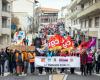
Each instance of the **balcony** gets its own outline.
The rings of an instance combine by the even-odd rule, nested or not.
[[[72,12],[71,14],[70,12],[67,18],[68,19],[72,19],[77,17],[77,13],[79,12]]]
[[[100,2],[96,3],[95,3],[91,6],[83,10],[78,13],[77,18],[82,18],[87,17],[98,14],[100,13]]]
[[[77,0],[74,0],[70,3],[69,8],[70,9],[75,8],[73,7],[77,5]]]
[[[11,2],[13,0],[7,0],[7,2]]]
[[[5,34],[10,35],[11,33],[11,29],[9,28],[1,28],[0,30],[1,34]]]
[[[90,0],[77,0],[77,4],[82,4],[88,2]]]
[[[2,11],[2,16],[5,17],[11,17],[11,16],[10,12]]]

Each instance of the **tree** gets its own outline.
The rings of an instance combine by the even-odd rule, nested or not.
[[[11,19],[11,23],[16,25],[17,27],[18,30],[19,20],[17,17],[14,17]]]
[[[14,31],[12,28],[11,33],[11,38],[13,38],[14,34],[16,31],[17,29],[18,31],[19,19],[17,17],[13,17],[11,20],[11,24],[14,25],[16,25],[16,29]]]

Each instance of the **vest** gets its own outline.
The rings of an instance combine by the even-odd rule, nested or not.
[[[35,53],[31,54],[32,53],[28,53],[28,58],[30,63],[35,62]]]

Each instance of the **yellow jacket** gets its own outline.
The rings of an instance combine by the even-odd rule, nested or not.
[[[35,62],[35,53],[28,53],[28,58],[30,63],[33,62]]]

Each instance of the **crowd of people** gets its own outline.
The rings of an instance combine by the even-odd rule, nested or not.
[[[91,53],[86,52],[86,50],[83,50],[82,53],[76,53],[73,51],[70,53],[67,51],[64,52],[59,50],[60,51],[45,51],[44,53],[40,53],[37,49],[34,51],[21,51],[23,52],[16,50],[14,50],[6,48],[5,50],[3,49],[1,49],[0,54],[0,75],[4,76],[5,68],[4,69],[5,65],[5,61],[9,62],[7,64],[8,67],[7,68],[8,72],[10,72],[10,74],[14,74],[15,73],[17,75],[21,75],[22,73],[26,74],[28,73],[28,69],[29,67],[30,71],[32,74],[35,73],[35,70],[38,69],[40,75],[41,73],[42,75],[43,69],[44,71],[43,67],[41,67],[35,68],[35,56],[45,56],[49,57],[56,56],[64,56],[62,57],[71,56],[76,56],[80,57],[81,66],[80,68],[82,75],[86,75],[88,74],[92,75],[93,72],[96,72],[98,75],[100,72],[100,52],[98,49],[95,53],[89,52]],[[51,72],[55,69],[51,68],[45,68],[45,71],[48,73],[53,73]],[[60,71],[62,73],[64,73],[66,68],[61,68]],[[71,73],[73,74],[75,69],[76,68],[70,68]],[[40,47],[39,45],[36,46]]]

